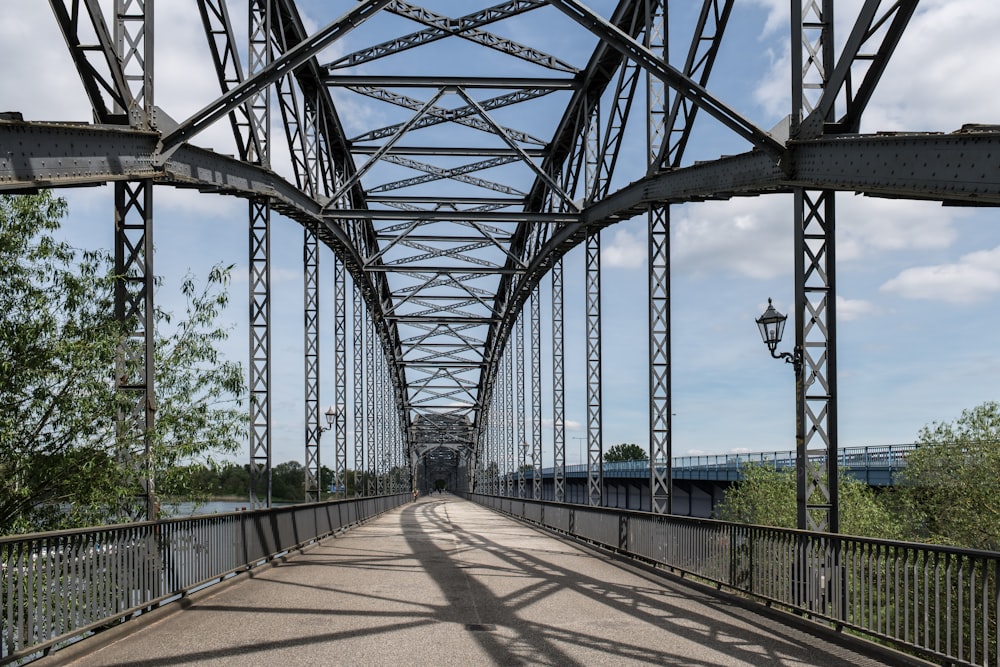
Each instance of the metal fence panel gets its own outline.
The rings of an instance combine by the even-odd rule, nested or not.
[[[373,517],[410,499],[408,493],[391,496],[132,524],[0,538],[0,664],[11,662],[149,609],[324,536],[334,531]]]
[[[1000,553],[736,524],[719,521],[577,505],[507,499],[472,494],[470,500],[526,520],[701,578],[838,629],[845,628],[903,650],[947,663],[1000,666],[1000,583]],[[876,460],[888,453],[865,452]]]

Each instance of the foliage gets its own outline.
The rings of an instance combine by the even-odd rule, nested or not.
[[[649,457],[647,452],[637,445],[633,443],[621,443],[609,448],[604,454],[604,461],[610,463],[617,462],[640,461],[647,461]]]
[[[165,312],[156,312],[155,430],[151,433],[151,457],[122,443],[141,443],[135,419],[116,420],[116,415],[132,412],[131,397],[116,390],[114,378],[119,345],[127,331],[114,319],[112,262],[106,253],[79,251],[53,238],[66,211],[66,203],[46,191],[35,195],[0,196],[0,472],[5,490],[0,497],[0,534],[91,525],[137,517],[140,479],[136,471],[149,465],[157,477],[172,468],[237,448],[246,420],[237,398],[244,392],[241,367],[218,359],[215,346],[229,334],[214,323],[227,298],[228,269],[215,268],[200,292],[189,276],[182,288],[187,300],[186,318],[173,324]],[[183,475],[169,484],[182,485]]]
[[[748,464],[742,468],[743,480],[726,490],[723,502],[716,509],[717,516],[722,520],[787,528],[796,528],[796,482],[794,469],[776,470],[772,467],[756,464]],[[841,473],[839,480],[840,530],[842,534],[893,539],[901,539],[902,529],[892,510],[875,491],[866,484]]]
[[[742,467],[742,480],[725,490],[724,499],[716,508],[716,515],[723,520],[735,522],[786,528],[794,528],[796,524],[796,489],[794,471],[788,470],[777,470],[772,467],[756,464],[748,464]]]
[[[903,480],[895,495],[900,512],[907,522],[907,531],[915,538],[944,544],[997,551],[1000,547],[1000,429],[1000,403],[986,402],[962,413],[954,422],[933,422],[918,433],[918,448],[908,455]]]

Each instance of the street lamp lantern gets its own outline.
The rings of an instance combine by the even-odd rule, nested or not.
[[[760,331],[763,341],[768,347],[773,356],[774,355],[777,345],[781,341],[787,317],[775,309],[770,298],[768,298],[768,305],[766,310],[756,321]]]
[[[775,309],[769,297],[767,309],[756,321],[763,341],[767,346],[773,358],[782,359],[787,363],[791,363],[796,374],[800,371],[802,364],[801,350],[796,346],[792,353],[786,352],[778,353],[776,349],[779,342],[781,341],[787,317]]]
[[[333,427],[337,415],[337,411],[331,404],[325,412],[325,416],[328,427],[323,430],[328,430]]]

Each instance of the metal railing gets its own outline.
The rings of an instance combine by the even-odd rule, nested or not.
[[[466,497],[482,505],[743,594],[764,603],[798,613],[814,621],[947,664],[994,666],[1000,664],[998,617],[1000,613],[1000,553],[755,526],[711,520],[471,494]]]
[[[692,479],[740,480],[740,469],[748,464],[764,466],[779,470],[795,467],[796,451],[773,451],[676,457],[672,458],[672,471],[675,478]],[[838,467],[863,480],[869,470],[889,473],[889,477],[905,468],[907,455],[917,449],[918,444],[896,444],[842,448],[838,454]],[[627,461],[601,464],[604,477],[649,477],[649,461]],[[587,464],[566,465],[565,471],[567,476],[587,476]],[[809,459],[820,463],[825,460],[825,452],[818,451],[810,454]],[[550,467],[542,470],[543,477],[551,477],[554,470]],[[526,479],[532,478],[533,470],[524,470]]]
[[[0,538],[0,665],[27,658],[155,608],[331,534],[367,520],[408,501],[409,493],[385,496],[147,522]]]

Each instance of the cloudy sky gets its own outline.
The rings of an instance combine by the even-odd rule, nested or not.
[[[1000,297],[1000,210],[941,207],[933,203],[882,200],[843,194],[838,196],[838,286],[841,447],[912,442],[921,425],[954,419],[964,409],[1000,397],[1000,358],[995,351]],[[674,454],[786,450],[794,446],[793,376],[789,367],[770,359],[753,323],[771,296],[781,312],[792,311],[792,202],[784,195],[677,206],[672,209],[672,285]],[[953,131],[968,123],[1000,124],[1000,3],[977,0],[923,0],[866,115],[863,131]],[[605,447],[620,442],[647,444],[646,390],[645,221],[637,218],[604,231],[604,302]],[[156,190],[156,272],[167,278],[156,298],[164,308],[181,308],[177,288],[185,271],[204,276],[213,263],[235,264],[229,357],[246,358],[246,205],[242,201],[162,188]],[[20,111],[29,120],[90,120],[87,104],[47,4],[36,0],[3,0],[0,17],[0,111]],[[788,0],[742,0],[738,6],[710,88],[762,128],[774,127],[788,112]],[[302,459],[301,229],[278,218],[273,233],[275,307],[274,454],[277,461]],[[156,101],[175,119],[185,118],[218,95],[193,0],[157,2]],[[566,259],[568,462],[578,462],[584,412],[583,259],[579,250]],[[71,204],[66,236],[80,247],[112,247],[112,200],[110,187],[64,191]],[[688,151],[691,158],[706,159],[747,149],[710,124]],[[323,25],[353,3],[299,2],[310,25]],[[194,143],[232,153],[231,130],[224,123],[200,135]],[[845,37],[859,1],[837,2],[839,37]],[[344,99],[340,112],[347,124],[368,112],[362,103]],[[325,326],[322,356],[332,360],[331,325]],[[438,2],[442,13],[460,14],[465,3]],[[322,404],[332,402],[331,372],[326,372]],[[243,17],[245,3],[233,2],[233,16]],[[336,45],[329,56],[349,48]]]

